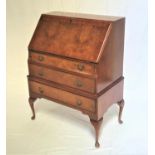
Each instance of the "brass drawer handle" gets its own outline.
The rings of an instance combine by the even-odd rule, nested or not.
[[[44,57],[40,55],[39,54],[38,59],[39,61],[43,61],[44,59]]]
[[[79,80],[76,81],[76,86],[78,87],[82,87],[83,85],[83,83]]]
[[[82,101],[81,100],[77,100],[76,104],[77,106],[81,106],[82,105]]]
[[[38,88],[40,93],[43,94],[44,92],[44,90],[40,87]]]
[[[77,66],[77,69],[81,71],[85,70],[84,69],[84,64],[79,63]]]

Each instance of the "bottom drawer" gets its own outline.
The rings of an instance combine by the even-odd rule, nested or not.
[[[48,97],[59,101],[65,103],[65,105],[69,105],[73,106],[77,108],[83,109],[91,112],[95,112],[95,101],[92,99],[91,99],[81,96],[74,94],[71,93],[60,89],[48,86],[47,85],[32,81],[29,81],[30,91],[34,93],[36,93],[42,96]]]

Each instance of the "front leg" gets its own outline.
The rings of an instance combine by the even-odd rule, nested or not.
[[[118,121],[121,125],[123,122],[121,119],[122,117],[122,113],[124,106],[124,100],[122,99],[121,101],[117,102],[117,103],[119,107],[119,114]]]
[[[99,137],[99,133],[100,129],[103,119],[102,117],[100,120],[97,121],[95,120],[92,120],[90,117],[90,121],[93,126],[95,130],[95,134],[96,138],[95,147],[100,147],[100,145],[98,141]]]
[[[34,103],[36,99],[36,98],[29,97],[29,102],[32,112],[33,115],[32,115],[31,119],[34,120],[35,118],[35,112],[34,107]]]

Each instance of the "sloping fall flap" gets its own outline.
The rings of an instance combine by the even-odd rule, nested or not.
[[[69,17],[65,17],[49,15],[43,14],[40,19],[37,26],[30,43],[29,46],[29,50],[40,51],[51,54],[82,60],[97,63],[99,60],[100,56],[102,53],[111,29],[111,25],[109,21],[95,20]]]

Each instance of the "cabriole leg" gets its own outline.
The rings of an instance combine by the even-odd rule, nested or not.
[[[99,121],[93,120],[90,118],[90,121],[93,126],[95,130],[96,141],[95,142],[95,147],[98,147],[96,148],[100,147],[100,145],[98,141],[99,137],[99,133],[100,129],[103,119],[102,117],[100,120],[97,120]]]
[[[34,105],[34,101],[37,99],[35,98],[29,97],[29,102],[32,112],[33,115],[32,115],[31,119],[34,120],[35,118],[35,114]]]
[[[124,100],[123,99],[117,103],[119,107],[119,112],[118,121],[121,125],[123,123],[122,118],[122,113],[124,106]]]

